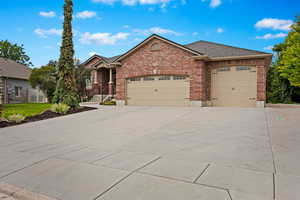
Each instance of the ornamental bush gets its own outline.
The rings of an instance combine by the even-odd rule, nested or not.
[[[53,112],[61,114],[65,114],[70,110],[70,106],[67,105],[62,103],[58,103],[60,104],[54,104],[52,105],[50,110]]]
[[[13,115],[9,115],[7,118],[7,120],[11,122],[20,123],[24,120],[25,120],[25,116],[24,116],[20,114],[11,114]]]

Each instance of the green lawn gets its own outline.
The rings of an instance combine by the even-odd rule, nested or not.
[[[26,117],[31,116],[42,113],[43,111],[48,110],[51,106],[53,104],[41,103],[29,103],[25,104],[7,104],[3,105],[3,110],[2,108],[1,116],[6,118],[8,116],[14,114],[20,114]]]

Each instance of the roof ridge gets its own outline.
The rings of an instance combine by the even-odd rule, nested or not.
[[[194,44],[201,42],[209,43],[210,44],[214,44],[219,46],[228,47],[232,48],[245,50],[253,52],[267,54],[271,54],[266,52],[254,50],[251,49],[238,47],[230,45],[223,44],[215,42],[212,42],[204,40],[199,40],[188,44],[183,45],[186,46]]]

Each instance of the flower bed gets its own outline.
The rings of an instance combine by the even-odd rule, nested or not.
[[[0,122],[0,128],[22,124],[30,122],[38,121],[53,118],[63,116],[76,113],[92,110],[94,110],[98,108],[88,107],[80,107],[74,110],[69,110],[66,114],[62,114],[54,112],[50,110],[47,110],[43,112],[40,114],[35,115],[26,117],[23,121],[19,123],[15,122],[8,121],[4,119],[3,118]]]

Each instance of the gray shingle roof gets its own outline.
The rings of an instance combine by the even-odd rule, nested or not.
[[[31,72],[31,69],[24,65],[23,65],[11,60],[3,58],[0,58],[0,77],[16,78],[20,79],[24,79],[28,80]]]
[[[264,54],[268,54],[268,53],[242,48],[225,45],[211,42],[201,40],[196,42],[195,42],[185,45],[184,46],[209,56],[210,57],[214,58],[215,57],[222,57],[241,56],[257,55]]]
[[[109,63],[110,63],[114,61],[118,58],[124,54],[116,56],[115,56],[107,58],[108,57],[102,57]]]

